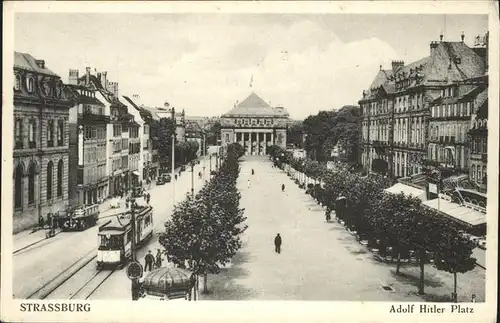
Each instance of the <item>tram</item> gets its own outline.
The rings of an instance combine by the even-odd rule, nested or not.
[[[58,220],[59,224],[63,231],[79,231],[84,230],[95,225],[98,221],[100,212],[98,203],[93,205],[70,207],[65,210],[63,215],[59,214]]]
[[[99,244],[97,254],[97,268],[100,269],[107,267],[123,266],[127,263],[131,256],[131,249],[132,239],[135,239],[136,246],[141,246],[153,236],[153,208],[148,205],[140,205],[135,208],[135,218],[136,236],[132,238],[131,215],[131,210],[117,215],[116,217],[99,227],[98,236]]]

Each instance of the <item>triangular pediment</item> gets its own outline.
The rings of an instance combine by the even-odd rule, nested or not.
[[[287,116],[286,111],[282,108],[278,109],[272,107],[260,97],[256,94],[253,91],[248,97],[238,104],[232,109],[228,112],[222,115],[224,117],[251,116]]]

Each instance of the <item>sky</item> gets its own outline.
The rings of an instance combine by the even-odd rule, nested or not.
[[[230,110],[236,101],[242,101],[253,91],[274,106],[285,106],[293,119],[302,119],[321,110],[338,109],[345,105],[357,104],[364,90],[369,86],[381,66],[390,70],[391,60],[403,60],[408,63],[429,55],[429,43],[438,39],[442,32],[445,40],[458,41],[463,30],[466,43],[471,46],[475,36],[486,33],[488,24],[486,15],[446,15],[286,14],[235,14],[217,13],[195,14],[148,14],[16,13],[14,27],[14,47],[16,51],[30,53],[37,59],[45,60],[46,66],[67,82],[69,69],[79,69],[82,76],[85,72],[85,67],[108,72],[108,79],[119,83],[120,95],[139,95],[143,103],[152,106],[162,106],[167,101],[178,110],[184,109],[188,116],[218,116]]]

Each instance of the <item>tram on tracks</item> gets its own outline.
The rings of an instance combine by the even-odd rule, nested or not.
[[[114,267],[119,266],[123,267],[131,258],[131,251],[132,239],[135,239],[136,246],[141,246],[153,236],[153,208],[148,205],[138,205],[135,209],[135,218],[136,236],[132,237],[131,215],[131,211],[118,214],[111,220],[100,226],[98,232],[98,239],[99,243],[97,253],[97,269],[103,269],[107,267]]]
[[[59,213],[58,219],[60,228],[64,231],[81,231],[93,226],[98,222],[100,212],[98,203],[93,205],[80,206],[73,207],[69,207],[62,213],[64,214]]]

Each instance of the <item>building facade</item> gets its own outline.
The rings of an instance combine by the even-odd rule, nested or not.
[[[100,100],[96,98],[96,90],[92,90],[82,85],[67,84],[66,88],[74,104],[70,111],[69,119],[71,132],[70,133],[71,142],[76,144],[76,148],[71,147],[70,160],[71,165],[70,170],[72,182],[70,180],[70,200],[77,205],[94,204],[102,202],[108,195],[108,184],[106,152],[107,141],[106,135],[107,125],[109,122],[109,110],[106,110],[106,106]],[[77,74],[78,70],[71,70],[69,74]]]
[[[185,111],[183,110],[179,112],[176,108],[171,107],[169,103],[165,103],[165,106],[162,108],[157,108],[150,110],[154,113],[160,118],[174,119],[176,127],[176,142],[186,142],[186,129],[185,131],[186,123],[186,118]]]
[[[272,107],[256,94],[252,92],[247,98],[240,103],[236,103],[233,109],[221,116],[221,145],[224,147],[231,143],[238,142],[244,147],[246,155],[267,155],[267,147],[274,145],[278,145],[286,149],[286,133],[289,117],[288,112],[282,107]]]
[[[193,141],[197,142],[198,146],[198,148],[197,155],[201,157],[203,149],[204,141],[204,133],[198,122],[194,121],[189,121],[189,119],[186,123],[185,133],[186,135],[186,141]]]
[[[430,55],[415,62],[406,65],[401,61],[393,61],[391,70],[380,70],[368,90],[363,91],[363,98],[359,101],[362,113],[362,151],[361,162],[366,169],[382,171],[394,178],[407,177],[422,172],[423,164],[429,156],[436,157],[435,152],[442,151],[444,160],[444,147],[450,143],[452,137],[462,136],[469,130],[464,128],[470,118],[470,113],[466,114],[467,101],[475,92],[468,93],[471,89],[465,85],[460,88],[460,95],[457,89],[464,80],[481,76],[485,74],[485,60],[478,52],[464,43],[464,34],[461,42],[446,42],[441,35],[440,41],[430,42]],[[454,150],[459,151],[460,167],[465,171],[467,160],[467,151],[464,140],[453,139]],[[436,114],[436,106],[444,106],[449,110],[448,114]],[[464,102],[464,112],[459,112],[460,102]],[[439,133],[433,133],[437,129]]]
[[[44,61],[36,59],[29,54],[15,52],[13,69],[14,75],[14,110],[13,193],[13,231],[16,232],[37,225],[40,217],[46,218],[48,213],[64,210],[68,203],[69,132],[69,125],[68,121],[71,102],[67,97],[60,77],[47,68]]]

